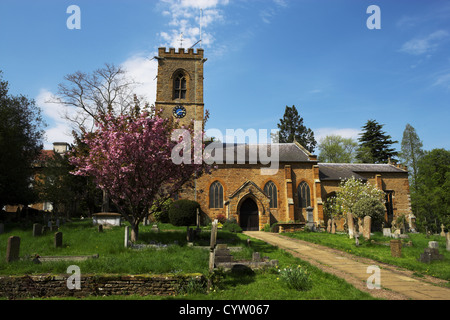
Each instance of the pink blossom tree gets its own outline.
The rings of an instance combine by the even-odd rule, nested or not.
[[[173,132],[177,127],[177,122],[145,112],[137,116],[124,115],[116,116],[109,114],[97,123],[97,130],[92,133],[86,134],[83,140],[89,150],[89,153],[74,153],[70,161],[76,168],[75,175],[92,176],[98,186],[109,194],[111,200],[116,206],[121,214],[131,225],[131,241],[135,242],[138,238],[139,225],[150,212],[152,206],[163,202],[194,180],[209,170],[209,166],[198,158],[204,148],[203,142],[203,128],[198,132],[194,132],[194,126],[180,128],[184,134],[174,136]],[[182,150],[184,161],[174,161],[174,157],[181,154],[174,154],[174,150]],[[200,140],[200,145],[191,143],[193,137]],[[194,145],[202,149],[191,153]]]

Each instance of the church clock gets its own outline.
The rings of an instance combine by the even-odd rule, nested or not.
[[[173,108],[173,113],[174,117],[178,118],[179,119],[184,118],[186,115],[186,110],[184,106],[179,105]]]

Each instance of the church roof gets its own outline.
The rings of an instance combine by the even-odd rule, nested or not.
[[[265,164],[276,161],[281,162],[308,162],[316,160],[311,160],[309,152],[298,144],[296,143],[261,144],[245,144],[214,142],[207,146],[205,153],[208,154],[217,161],[222,160],[222,163],[237,163],[239,164],[245,161],[245,163],[254,163],[254,161]],[[272,158],[272,152],[277,152],[277,148],[279,156],[277,160],[274,154]],[[222,155],[221,156],[218,150],[222,150]]]
[[[319,176],[320,180],[340,180],[348,178],[354,177],[358,179],[367,180],[358,173],[405,173],[408,172],[393,165],[387,164],[359,164],[337,163],[319,163]]]

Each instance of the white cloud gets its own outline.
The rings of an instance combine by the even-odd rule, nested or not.
[[[327,136],[332,135],[336,135],[340,136],[344,138],[351,138],[356,140],[359,138],[359,134],[361,133],[360,129],[348,128],[319,128],[314,130],[315,139],[319,142],[324,138]]]
[[[448,39],[450,35],[447,31],[443,30],[439,30],[432,33],[425,37],[415,38],[411,40],[404,43],[400,51],[408,53],[414,55],[421,55],[427,53],[433,52],[442,42]]]
[[[443,74],[438,76],[436,80],[433,84],[433,86],[441,86],[449,90],[450,90],[450,73],[446,73],[448,74]]]
[[[62,142],[73,143],[73,137],[71,133],[71,127],[69,123],[64,119],[63,115],[65,110],[67,110],[66,107],[60,104],[51,102],[49,101],[54,101],[54,95],[48,90],[42,88],[35,100],[37,105],[42,111],[46,121],[50,125],[45,131],[45,136],[44,149],[48,150],[52,149],[52,144],[55,142]]]

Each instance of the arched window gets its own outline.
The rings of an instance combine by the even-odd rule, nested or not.
[[[309,185],[304,181],[300,183],[297,190],[298,194],[298,200],[300,208],[306,208],[311,206],[311,202],[310,189]]]
[[[209,196],[210,208],[223,208],[223,187],[219,181],[216,181],[212,184],[211,184],[209,192]]]
[[[175,78],[174,87],[174,99],[186,99],[187,85],[186,78],[183,73],[180,72]]]
[[[277,188],[275,184],[271,181],[269,181],[264,187],[264,192],[269,196],[270,200],[270,208],[277,208]]]

